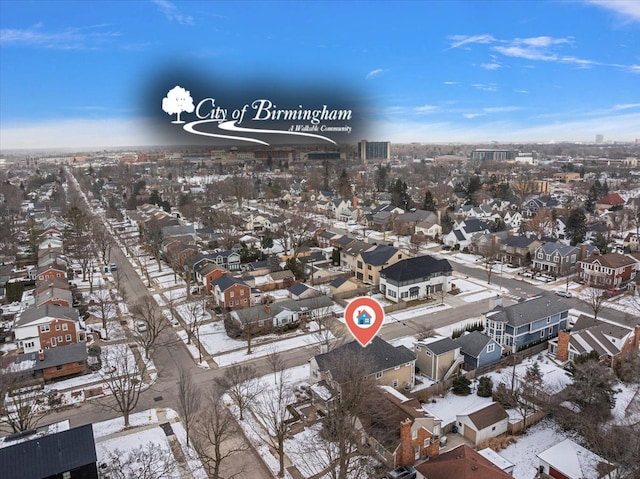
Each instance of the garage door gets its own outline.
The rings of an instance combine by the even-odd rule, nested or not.
[[[470,440],[475,444],[476,440],[476,431],[469,427],[465,425],[463,433],[464,437],[465,437]]]

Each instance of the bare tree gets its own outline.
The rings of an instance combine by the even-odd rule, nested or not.
[[[199,328],[203,322],[205,313],[204,306],[201,301],[193,301],[195,302],[188,303],[183,306],[187,316],[184,320],[184,329],[187,336],[187,344],[191,344],[192,340],[198,339]],[[198,346],[200,348],[199,343]]]
[[[147,367],[145,361],[137,361],[127,345],[119,344],[110,348],[102,357],[102,365],[99,374],[104,383],[105,389],[109,392],[111,400],[104,402],[105,407],[117,411],[123,415],[125,428],[130,426],[129,418],[131,413],[138,403],[144,385],[143,378]]]
[[[108,466],[109,477],[115,479],[158,479],[168,477],[173,477],[176,467],[176,463],[173,454],[158,447],[157,443],[149,442],[127,451],[122,451],[118,449],[109,452],[106,462]]]
[[[111,249],[114,245],[114,241],[112,236],[105,226],[102,220],[95,216],[91,221],[91,238],[98,252],[103,263],[107,265],[110,263]]]
[[[224,391],[226,391],[239,409],[240,420],[244,419],[243,413],[260,392],[260,386],[257,380],[257,372],[253,366],[244,364],[236,364],[225,370],[223,376],[215,379],[216,384]]]
[[[417,329],[416,335],[415,336],[417,340],[422,340],[433,337],[437,335],[435,331],[431,325],[427,323],[420,323]]]
[[[222,398],[222,392],[214,387],[206,396],[201,410],[194,424],[193,444],[207,474],[213,479],[222,479],[221,475],[223,462],[233,454],[245,451],[244,447],[234,441],[237,425],[235,419],[224,404]]]
[[[590,309],[593,313],[595,319],[597,319],[599,314],[602,310],[605,304],[608,299],[606,295],[606,290],[596,288],[589,286],[583,290],[582,295],[582,300]]]
[[[136,321],[144,324],[144,328],[134,328],[133,337],[136,343],[143,348],[145,358],[150,359],[150,353],[156,345],[159,338],[163,330],[170,326],[167,320],[160,310],[156,302],[151,300],[139,302],[133,305],[130,310]]]
[[[162,245],[164,238],[161,225],[154,216],[145,223],[144,230],[144,236],[146,240],[146,244],[152,254],[156,260],[158,265],[158,271],[161,272],[162,268],[161,259]]]
[[[274,375],[274,380],[277,380],[277,376],[279,372],[283,371],[286,367],[286,362],[280,352],[275,346],[271,346],[267,355],[265,358],[266,361]]]
[[[190,434],[199,412],[201,399],[201,392],[199,387],[194,383],[192,375],[189,371],[184,368],[180,368],[178,383],[178,412],[181,418],[186,434],[186,442],[188,447],[190,442]]]
[[[116,304],[110,296],[108,290],[101,289],[97,295],[94,295],[94,304],[92,308],[97,318],[101,320],[103,329],[106,336],[104,339],[108,339],[109,333],[109,324],[108,324],[116,312]]]
[[[0,423],[5,423],[15,433],[29,430],[34,428],[39,422],[50,410],[37,403],[39,391],[30,390],[29,387],[31,382],[26,373],[16,370],[15,364],[11,364],[7,369],[0,369]]]
[[[253,412],[264,431],[255,431],[267,445],[275,450],[278,456],[279,464],[279,468],[278,477],[284,477],[284,458],[285,454],[284,447],[284,441],[287,436],[289,427],[287,419],[291,416],[287,407],[291,404],[295,402],[295,395],[290,387],[286,382],[286,375],[284,371],[278,373],[275,387],[270,387],[254,401],[252,408]]]
[[[528,231],[534,233],[539,238],[546,236],[553,236],[556,229],[556,224],[553,218],[552,210],[543,207],[538,210],[535,215],[528,220],[526,226]]]

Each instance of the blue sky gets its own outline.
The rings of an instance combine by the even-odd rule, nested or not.
[[[146,87],[164,72],[189,68],[208,78],[234,83],[254,79],[275,84],[299,86],[343,85],[368,105],[369,139],[403,142],[452,142],[593,141],[598,133],[610,141],[632,141],[640,137],[640,2],[633,0],[582,1],[360,2],[273,2],[105,1],[79,2],[3,0],[0,4],[0,148],[123,146],[162,144],[163,140],[145,119],[158,113],[140,101]]]

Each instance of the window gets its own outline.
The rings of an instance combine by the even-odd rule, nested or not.
[[[495,431],[496,427],[494,425],[492,428],[492,431]]]
[[[423,447],[426,447],[424,448],[428,447],[429,443],[429,439],[427,438],[428,439],[424,439],[424,443]]]
[[[65,341],[70,342],[72,339],[70,334],[67,334],[65,337]]]
[[[57,365],[56,368],[57,372],[58,371],[62,370],[63,366],[61,365]]]
[[[29,342],[24,343],[24,347],[26,348],[30,348],[34,347],[35,343],[33,341],[29,341]]]
[[[57,343],[56,344],[56,339],[57,338],[53,337],[51,339],[51,346],[54,347],[55,347]]]
[[[548,328],[547,333],[550,337],[553,333],[553,327],[549,327],[551,328]]]
[[[548,325],[549,324],[551,320],[550,316],[549,318],[548,316],[546,321]]]
[[[239,305],[239,300],[235,300],[235,304],[238,305]]]
[[[56,324],[55,326],[55,330],[58,331],[62,330],[61,329],[61,325],[60,324]]]
[[[232,290],[230,293],[230,297],[233,298],[234,297],[234,293]]]
[[[375,377],[377,379],[381,379],[383,375],[383,373],[381,372],[376,372]]]
[[[361,261],[357,261],[357,267],[358,269],[362,269],[363,267],[363,262]]]
[[[398,380],[396,379],[394,379],[392,383],[392,386],[395,388],[399,387],[398,386]]]
[[[396,366],[395,365],[394,370],[399,370],[400,368],[400,366]]]
[[[490,343],[487,347],[487,353],[491,353],[494,352],[495,348],[495,343]]]
[[[240,291],[240,295],[243,296],[244,296],[244,291],[245,293],[244,289],[241,289]]]
[[[540,338],[544,338],[545,336],[545,332],[543,329],[540,333]]]
[[[425,350],[425,354],[426,356],[431,357],[432,355],[431,351],[427,350]]]
[[[40,331],[43,332],[49,332],[50,330],[50,326],[48,325],[41,325],[40,327]]]
[[[63,325],[62,323],[62,330],[67,331],[68,329],[68,324],[64,323]]]
[[[230,301],[229,303],[229,307],[232,307],[233,305],[233,301]]]
[[[373,281],[373,279],[372,275],[368,275],[368,279],[369,281]]]
[[[413,440],[417,439],[418,435],[417,429],[413,429],[412,432],[412,438]]]
[[[62,337],[61,335],[57,337],[57,341],[59,342],[63,342],[63,335]]]

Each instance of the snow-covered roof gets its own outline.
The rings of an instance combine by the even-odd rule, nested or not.
[[[598,470],[601,463],[606,464],[610,464],[603,458],[579,445],[570,439],[565,440],[545,450],[537,455],[540,460],[545,462],[570,479],[598,479],[600,476]]]
[[[491,449],[492,448],[486,448],[478,451],[478,453],[484,457],[495,465],[501,469],[506,471],[506,470],[515,466],[515,465],[496,452]]]

